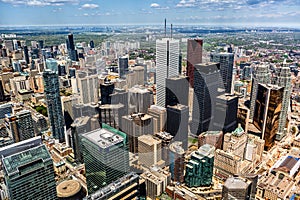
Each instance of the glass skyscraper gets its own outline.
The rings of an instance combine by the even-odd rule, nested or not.
[[[56,185],[54,172],[53,163],[52,159],[46,147],[42,142],[41,137],[36,137],[21,142],[10,145],[0,149],[0,154],[4,172],[4,176],[6,184],[8,188],[9,194],[10,199],[16,200],[33,199],[57,199],[56,194]]]
[[[89,195],[106,186],[116,180],[127,174],[129,170],[129,154],[126,143],[127,143],[127,139],[126,134],[108,126],[108,125],[103,124],[101,129],[94,130],[90,132],[80,135],[83,155],[83,159],[85,164],[88,191]]]
[[[48,116],[53,137],[59,140],[59,142],[63,142],[65,140],[64,131],[64,118],[62,109],[62,105],[60,96],[59,83],[58,74],[55,72],[48,69],[43,72],[44,84],[44,92],[46,97]]]

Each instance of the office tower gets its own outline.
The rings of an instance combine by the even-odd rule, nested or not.
[[[254,112],[253,123],[261,132],[261,138],[265,140],[265,150],[271,149],[275,142],[275,138],[278,130],[279,124],[280,115],[282,106],[284,89],[285,88],[272,85],[259,84],[257,90],[257,95],[255,103],[255,108]]]
[[[132,114],[127,116],[123,116],[122,119],[122,125],[121,129],[123,132],[127,134],[128,139],[129,151],[133,153],[138,153],[138,137],[147,134],[153,134],[153,120],[152,116],[146,114],[140,113],[136,114]]]
[[[135,112],[140,113],[138,112],[145,113],[149,110],[148,109],[153,102],[153,97],[148,89],[145,88],[140,86],[136,86],[132,88],[131,87],[128,91],[129,107],[129,113]]]
[[[125,76],[128,72],[129,65],[128,64],[128,57],[127,57],[123,56],[125,57],[120,57],[118,60],[119,76],[121,78],[125,78]]]
[[[80,102],[84,104],[91,103],[98,103],[99,91],[98,83],[99,85],[98,76],[96,75],[88,75],[88,73],[87,72],[78,70],[76,76],[77,82],[80,98]]]
[[[69,75],[72,79],[72,77],[76,78],[76,68],[69,68]]]
[[[220,71],[222,79],[223,84],[221,86],[222,89],[225,88],[225,93],[231,93],[233,74],[234,55],[231,53],[212,53],[210,56],[210,61],[220,63]]]
[[[39,40],[38,43],[38,47],[39,49],[43,49],[44,47],[44,41],[43,40]]]
[[[167,115],[166,108],[155,105],[151,105],[149,109],[148,110],[148,114],[153,117],[154,121],[153,122],[154,129],[154,133],[162,132],[166,130],[166,125]]]
[[[165,106],[167,107],[168,105],[173,106],[179,104],[180,104],[188,106],[189,87],[188,78],[189,77],[178,76],[176,77],[171,77],[166,79],[166,102]]]
[[[102,84],[100,84],[100,91],[101,101],[101,105],[110,104],[111,104],[111,94],[113,93],[114,89],[114,84],[108,81],[106,81]]]
[[[166,161],[165,162],[165,165],[169,165],[170,164],[169,159],[170,161],[169,156],[169,146],[173,138],[173,137],[170,133],[164,132],[159,132],[154,134],[155,137],[161,140],[162,144],[162,160]]]
[[[263,157],[262,156],[264,149],[265,140],[261,139],[257,136],[250,134],[248,134],[248,139],[245,151],[244,159],[254,163],[257,162],[261,162]]]
[[[136,66],[131,70],[133,71],[133,75],[132,80],[128,80],[129,77],[128,76],[126,77],[128,88],[130,88],[134,86],[135,85],[144,85],[145,79],[144,66]]]
[[[160,40],[156,40],[156,71],[157,97],[157,102],[156,104],[160,106],[165,107],[166,97],[166,80],[164,79],[171,77],[176,76],[178,75],[179,61],[179,40],[176,40],[172,38],[164,38]]]
[[[216,98],[218,93],[218,88],[220,84],[221,80],[219,69],[219,63],[206,63],[202,64],[198,64],[194,66],[194,89],[193,104],[192,117],[191,132],[197,135],[210,129],[213,118],[214,111]]]
[[[32,113],[28,110],[23,110],[21,111],[16,113],[18,127],[19,137],[20,141],[26,140],[34,137],[35,136],[34,131],[33,120],[31,114]]]
[[[287,123],[287,113],[289,109],[291,93],[291,75],[290,68],[285,66],[284,67],[276,68],[275,72],[275,76],[273,76],[272,84],[277,85],[280,87],[284,87],[283,99],[281,108],[281,112],[279,118],[278,134],[279,133],[283,133]]]
[[[104,200],[123,199],[137,199],[142,198],[146,196],[145,184],[142,180],[141,182],[139,175],[138,175],[133,172],[131,172],[118,179],[112,183],[90,195],[87,197],[83,198],[83,200]]]
[[[208,144],[215,147],[217,149],[222,149],[223,141],[223,132],[221,131],[208,131],[201,133],[198,137],[198,148],[206,144]]]
[[[185,156],[185,151],[182,147],[182,142],[178,142],[178,141],[172,143],[169,148],[170,150],[170,155],[169,157],[171,177],[174,182],[184,183],[184,165],[185,159],[184,154]]]
[[[167,132],[171,134],[174,138],[172,139],[175,141],[181,141],[183,149],[186,150],[188,149],[188,126],[189,114],[189,110],[188,106],[178,104],[174,106],[168,106],[167,109]]]
[[[76,51],[75,48],[73,36],[73,34],[69,34],[68,37],[68,39],[66,41],[68,53],[69,58],[73,61],[78,61],[77,49]]]
[[[94,42],[92,39],[89,44],[90,44],[90,48],[94,48],[95,47]]]
[[[56,60],[52,58],[48,58],[47,60],[46,58],[46,69],[56,72],[58,72],[58,65]]]
[[[104,123],[114,128],[118,129],[122,127],[122,116],[126,115],[126,111],[124,105],[122,104],[109,104],[105,105],[101,105],[100,108],[100,119],[101,123]]]
[[[238,100],[238,96],[232,95],[223,94],[218,96],[217,96],[216,100],[214,118],[213,122],[214,128],[214,129],[218,131],[222,131],[225,133],[229,132],[234,131],[237,126],[237,120]]]
[[[161,150],[161,140],[157,138],[153,137],[153,135],[143,135],[139,137],[138,138],[138,154],[139,158],[138,159],[139,163],[140,163],[148,167],[150,167],[154,165],[162,166],[164,163],[163,159],[162,161]]]
[[[140,175],[140,177],[144,180],[145,180],[146,187],[146,191],[147,197],[149,197],[152,199],[154,199],[159,196],[164,192],[165,192],[167,185],[169,185],[170,179],[170,173],[157,167],[154,167]]]
[[[78,137],[82,134],[92,131],[90,123],[90,117],[86,116],[84,116],[75,119],[71,126],[71,134],[69,140],[70,140],[69,143],[70,143],[74,153],[74,157],[77,162],[82,163],[83,163],[82,152],[82,150],[80,144],[80,137]]]
[[[64,119],[63,115],[62,106],[60,95],[58,75],[54,72],[50,70],[46,69],[43,74],[44,84],[44,91],[46,98],[47,106],[48,118],[50,122],[51,131],[54,138],[57,139],[61,142],[65,141],[64,132]]]
[[[0,81],[0,102],[4,101],[5,100],[5,96],[4,89],[2,83],[2,81]]]
[[[6,114],[5,115],[5,119],[4,123],[6,128],[6,130],[8,134],[13,140],[16,143],[20,141],[19,132],[17,121],[17,117],[14,115],[10,113]]]
[[[111,99],[111,104],[118,104],[120,103],[124,105],[125,114],[129,114],[128,111],[128,93],[127,91],[123,89],[115,88],[112,94],[110,95]]]
[[[252,84],[251,90],[251,94],[250,113],[250,117],[251,121],[253,119],[255,107],[258,88],[258,84],[260,83],[262,84],[266,84],[270,83],[270,73],[267,65],[260,65],[258,66],[257,66],[253,73]]]
[[[232,133],[227,133],[224,135],[223,150],[227,152],[231,152],[234,155],[242,159],[244,159],[244,154],[248,138],[247,139],[247,135],[241,126],[240,124]]]
[[[251,181],[241,177],[229,177],[225,182],[222,189],[222,199],[227,200],[233,199],[240,200],[250,200],[251,192],[252,183]]]
[[[34,114],[32,117],[33,121],[34,131],[35,131],[35,135],[41,135],[44,131],[48,130],[48,125],[46,120],[44,116],[40,114]]]
[[[5,182],[8,188],[9,194],[10,199],[18,200],[31,199],[56,199],[56,185],[52,159],[46,147],[42,142],[41,137],[37,137],[10,145],[0,149],[0,154],[4,172],[4,176]]]
[[[27,65],[30,64],[29,57],[28,47],[26,46],[25,45],[23,49],[24,55],[24,57]]]
[[[85,164],[88,193],[91,194],[104,187],[121,177],[128,173],[129,169],[129,154],[127,150],[126,141],[126,134],[119,131],[104,124],[102,129],[95,130],[80,135],[82,148],[83,158]]]
[[[196,151],[192,153],[188,162],[186,165],[185,182],[188,187],[192,187],[209,186],[212,184],[212,180],[214,163],[214,153],[215,149],[214,147],[207,144],[203,146],[202,146]]]
[[[203,40],[201,39],[197,39],[188,39],[187,44],[187,75],[189,78],[189,82],[191,87],[193,88],[194,86],[194,66],[197,64],[202,63],[202,54]]]
[[[58,74],[59,76],[63,76],[67,75],[66,68],[66,66],[64,65],[59,64],[58,67]]]
[[[181,75],[182,73],[182,53],[180,50],[179,57],[179,63],[178,74]]]

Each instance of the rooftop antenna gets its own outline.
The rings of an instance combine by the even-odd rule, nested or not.
[[[166,24],[167,22],[165,17],[165,38],[166,36],[166,28],[167,30]]]
[[[171,23],[171,40],[172,38],[173,26]]]

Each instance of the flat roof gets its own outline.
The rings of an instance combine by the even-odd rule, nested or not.
[[[82,187],[80,183],[78,181],[74,180],[68,180],[61,182],[56,188],[57,192],[57,196],[63,198],[71,197],[75,195],[80,192],[80,191]]]
[[[88,140],[95,144],[101,148],[107,148],[116,144],[120,143],[124,141],[124,138],[121,136],[113,132],[102,128],[103,129],[97,129],[90,132],[84,133],[82,136]]]

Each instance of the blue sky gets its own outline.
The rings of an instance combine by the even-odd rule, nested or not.
[[[65,24],[152,24],[163,23],[165,17],[170,23],[179,24],[215,24],[232,25],[237,24],[248,25],[267,25],[300,26],[300,0],[0,0],[0,25],[42,25]]]

